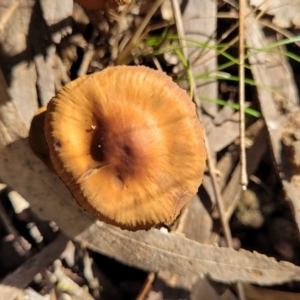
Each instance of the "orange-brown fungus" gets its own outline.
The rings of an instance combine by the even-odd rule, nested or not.
[[[89,10],[104,10],[110,8],[112,9],[117,7],[120,5],[128,4],[132,1],[130,0],[76,0],[76,2],[85,8]]]
[[[78,203],[85,209],[100,220],[131,230],[146,229],[161,224],[169,224],[174,221],[183,207],[197,191],[202,181],[206,157],[203,138],[202,128],[196,116],[195,107],[185,91],[172,82],[171,78],[161,72],[145,67],[118,66],[108,68],[101,72],[82,77],[66,85],[48,105],[45,123],[45,135],[50,151],[51,160],[57,173],[70,189]]]

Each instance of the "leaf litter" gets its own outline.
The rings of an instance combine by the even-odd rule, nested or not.
[[[232,73],[229,81],[224,80],[226,88],[218,89],[218,82],[212,78],[206,78],[200,75],[219,68],[228,63],[223,57],[218,57],[214,54],[226,51],[235,38],[230,27],[236,22],[222,17],[222,13],[232,17],[236,12],[236,3],[226,1],[220,4],[218,12],[208,5],[199,15],[196,1],[189,0],[186,9],[181,11],[185,35],[209,47],[205,48],[190,47],[181,54],[178,39],[167,41],[164,36],[177,34],[173,19],[172,1],[165,0],[160,8],[160,2],[135,1],[119,10],[104,13],[85,11],[79,6],[71,1],[48,5],[43,0],[39,8],[33,0],[26,7],[21,0],[19,8],[13,8],[6,25],[1,23],[2,30],[0,64],[5,80],[1,79],[0,144],[2,148],[0,160],[0,175],[4,185],[0,196],[5,199],[1,215],[3,249],[14,249],[9,253],[19,259],[19,268],[8,261],[12,259],[4,255],[0,263],[8,262],[1,276],[0,292],[10,293],[5,299],[20,293],[37,293],[37,286],[58,299],[65,293],[75,300],[84,282],[89,287],[86,297],[112,299],[121,299],[121,295],[149,295],[157,288],[160,277],[168,286],[181,287],[191,297],[201,297],[200,282],[215,291],[209,280],[226,283],[225,292],[235,299],[244,297],[230,283],[243,282],[265,285],[289,283],[290,290],[279,292],[287,299],[298,296],[299,269],[296,254],[299,247],[299,234],[294,223],[299,227],[298,204],[299,175],[297,119],[299,100],[294,76],[289,62],[283,54],[285,45],[272,46],[277,40],[276,32],[267,37],[263,31],[260,21],[269,18],[263,14],[274,15],[273,24],[288,29],[297,27],[297,1],[290,3],[271,1],[266,7],[260,2],[249,2],[259,9],[246,16],[246,42],[249,47],[248,58],[251,70],[247,69],[247,78],[259,83],[246,87],[246,100],[257,114],[246,116],[247,173],[251,180],[249,190],[255,191],[253,201],[245,197],[239,184],[240,166],[237,162],[239,144],[238,119],[233,110],[227,109],[222,112],[217,99],[230,103],[235,102],[238,91],[234,82],[237,69],[230,57],[237,57],[234,46],[226,56],[231,66],[225,72]],[[203,119],[208,135],[221,195],[224,200],[224,220],[231,226],[233,248],[244,247],[252,251],[257,249],[265,255],[240,249],[222,248],[215,245],[226,245],[222,228],[219,224],[220,213],[216,204],[216,196],[211,178],[207,175],[197,197],[193,199],[177,221],[165,232],[155,229],[145,232],[131,233],[94,221],[77,207],[67,189],[32,153],[23,137],[27,135],[26,130],[39,103],[46,104],[57,90],[71,79],[83,74],[98,71],[119,60],[134,64],[145,64],[165,71],[187,89],[192,86],[183,83],[188,70],[180,63],[189,56],[190,67],[195,77],[195,92],[207,99],[216,99],[214,103],[201,103]],[[74,242],[78,253],[70,252],[71,261],[83,259],[86,255],[80,254],[82,245],[94,251],[89,254],[96,260],[96,251],[126,265],[157,274],[145,290],[142,284],[146,277],[140,273],[140,280],[135,279],[137,285],[122,282],[122,288],[103,273],[101,265],[94,263],[86,263],[91,275],[80,275],[79,268],[58,251],[53,253],[52,264],[48,266],[47,274],[41,271],[42,263],[37,264],[37,271],[45,282],[34,279],[36,290],[32,290],[33,273],[18,287],[16,280],[18,272],[24,275],[26,264],[48,249],[46,243],[54,247],[69,239],[56,237],[59,226]],[[260,289],[244,285],[246,298],[259,299]],[[25,198],[31,206],[18,209],[10,208],[9,203],[17,203]],[[154,38],[156,48],[151,48],[143,39],[148,36]],[[61,287],[63,282],[70,279],[74,282],[70,291]],[[271,142],[271,150],[275,159],[275,167],[269,159],[268,136]],[[10,7],[0,4],[0,15],[5,16]],[[28,51],[23,36],[28,36],[33,52]],[[264,288],[263,292],[276,297],[277,290]],[[270,243],[256,242],[263,232]],[[15,30],[19,31],[13,46],[9,42]],[[261,218],[259,223],[255,222],[254,210],[259,210]],[[49,39],[39,44],[39,37],[46,33]],[[59,283],[56,287],[47,279],[52,276]],[[266,164],[272,174],[264,177]],[[271,188],[280,191],[280,181],[285,189],[277,194]],[[226,37],[224,41],[216,34],[217,30]],[[260,108],[265,123],[258,117]],[[167,288],[159,290],[167,297]],[[97,284],[97,278],[101,278],[103,286]],[[29,233],[23,233],[24,223]],[[217,12],[220,18],[216,28]],[[36,31],[40,20],[43,25]],[[12,214],[16,221],[9,221]],[[76,21],[70,24],[70,16]],[[297,50],[291,57],[297,58]],[[42,10],[44,19],[38,14]],[[286,195],[291,202],[285,202]],[[24,61],[30,62],[25,68]],[[285,259],[291,262],[278,262]],[[273,76],[275,68],[277,76]]]

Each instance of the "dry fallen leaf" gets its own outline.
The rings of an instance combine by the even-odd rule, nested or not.
[[[202,274],[206,274],[216,280],[226,283],[240,281],[261,284],[277,284],[294,280],[300,280],[300,268],[290,263],[284,262],[278,262],[274,259],[263,255],[242,250],[238,252],[231,249],[199,244],[179,234],[166,234],[154,229],[149,231],[129,232],[96,221],[79,208],[70,193],[58,177],[51,173],[43,164],[30,150],[27,139],[17,139],[23,136],[22,130],[16,128],[12,129],[9,121],[13,119],[16,124],[20,124],[20,118],[13,107],[0,105],[1,135],[6,134],[4,139],[0,134],[0,177],[15,188],[23,196],[30,201],[32,209],[41,217],[55,221],[69,236],[97,251],[130,265],[151,271],[166,270],[196,279]],[[5,109],[11,108],[9,117],[4,113]],[[11,142],[8,146],[4,145]],[[0,98],[0,102],[4,100]]]
[[[53,220],[71,237],[86,244],[91,249],[114,258],[126,264],[150,271],[157,271],[164,269],[186,276],[192,276],[194,280],[202,274],[206,274],[215,280],[227,283],[238,281],[261,284],[277,284],[294,280],[300,280],[300,268],[290,263],[277,261],[264,255],[242,250],[238,252],[232,249],[215,247],[210,245],[203,245],[188,239],[179,234],[165,234],[158,230],[142,231],[133,233],[110,226],[96,221],[80,209],[67,189],[56,175],[52,174],[44,165],[30,150],[27,139],[23,139],[10,144],[1,151],[0,162],[0,176],[3,180],[11,185],[30,201],[32,209],[42,217]],[[20,168],[24,171],[19,172]]]
[[[300,27],[300,0],[267,0],[269,1],[261,0],[250,0],[250,4],[267,13],[275,17],[272,20],[275,25],[282,28],[288,28],[292,26]]]

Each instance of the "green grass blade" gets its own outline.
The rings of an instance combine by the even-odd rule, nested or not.
[[[240,107],[239,104],[235,103],[230,103],[224,100],[220,99],[213,99],[205,97],[198,96],[200,97],[198,98],[202,101],[212,102],[217,104],[220,105],[225,106],[229,106],[234,109],[237,110],[239,110]],[[254,117],[259,118],[261,117],[261,113],[256,110],[249,108],[245,108],[244,112]]]

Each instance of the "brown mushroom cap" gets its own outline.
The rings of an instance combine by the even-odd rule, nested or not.
[[[119,66],[108,68],[101,72],[81,77],[65,86],[48,104],[45,122],[45,135],[50,151],[50,158],[57,173],[69,188],[79,204],[98,219],[131,230],[146,229],[159,224],[169,224],[174,221],[183,207],[197,191],[204,173],[206,156],[203,138],[202,128],[196,116],[195,107],[185,91],[173,82],[166,74],[146,67]]]
[[[117,7],[120,5],[128,4],[132,1],[130,0],[77,0],[75,1],[83,7],[89,10],[104,10],[108,8],[112,8],[112,9]]]

